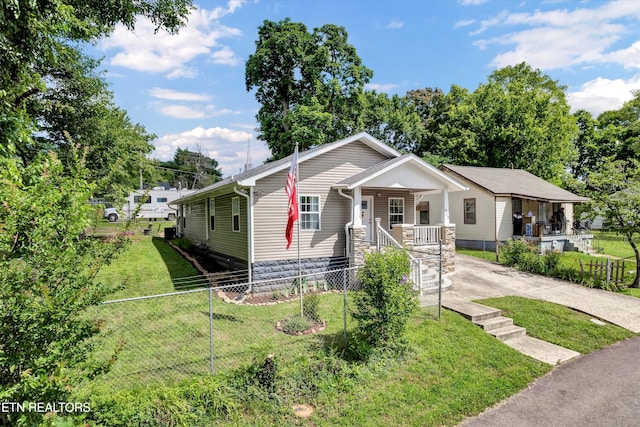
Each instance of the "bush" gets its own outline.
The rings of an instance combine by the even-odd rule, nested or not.
[[[321,322],[321,319],[318,311],[319,307],[319,296],[315,294],[311,294],[303,297],[303,313],[304,317],[310,321],[318,323]]]
[[[408,254],[401,250],[387,250],[383,253],[379,252],[368,254],[365,258],[365,263],[359,274],[362,289],[354,298],[356,308],[350,315],[358,322],[357,329],[358,334],[368,344],[374,347],[388,348],[393,349],[404,343],[403,332],[410,317],[417,311],[418,302],[409,279],[410,269],[410,260]]]
[[[296,315],[283,320],[281,325],[283,332],[290,334],[297,334],[302,332],[308,329],[311,325],[309,320],[305,317],[298,315]]]

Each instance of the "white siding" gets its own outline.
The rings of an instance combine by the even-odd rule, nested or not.
[[[510,240],[513,235],[513,225],[512,202],[511,197],[496,197],[496,230],[497,240],[502,241]]]
[[[496,236],[495,205],[494,196],[490,193],[474,184],[464,180],[460,180],[469,187],[469,191],[465,191],[449,192],[449,199],[450,222],[456,226],[456,239],[465,240],[479,240],[494,241]],[[442,196],[440,193],[426,194],[420,201],[430,201],[430,216],[438,222],[431,221],[435,224],[440,223],[440,213],[442,206]],[[476,224],[464,224],[464,199],[475,199],[476,211]]]

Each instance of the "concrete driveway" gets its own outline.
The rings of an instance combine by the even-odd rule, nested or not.
[[[470,301],[485,298],[507,296],[519,296],[547,301],[563,305],[589,314],[595,317],[623,327],[634,332],[640,333],[640,299],[607,291],[587,288],[583,286],[523,272],[478,258],[461,255],[456,255],[456,272],[450,276],[453,284],[450,290],[442,294],[443,303],[450,301]]]

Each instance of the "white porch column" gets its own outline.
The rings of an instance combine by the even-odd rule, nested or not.
[[[445,225],[449,225],[450,221],[449,208],[449,203],[448,190],[444,188],[441,192],[442,200],[441,220],[441,224]]]
[[[362,204],[361,187],[357,187],[353,189],[353,207],[352,205],[353,212],[353,226],[362,226],[362,209],[361,211]]]

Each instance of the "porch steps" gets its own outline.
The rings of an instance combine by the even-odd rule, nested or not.
[[[451,301],[442,305],[446,308],[460,314],[482,328],[487,332],[514,349],[535,359],[552,365],[556,365],[577,357],[580,353],[526,335],[526,329],[513,324],[513,319],[502,316],[500,310],[472,302],[462,301]]]

